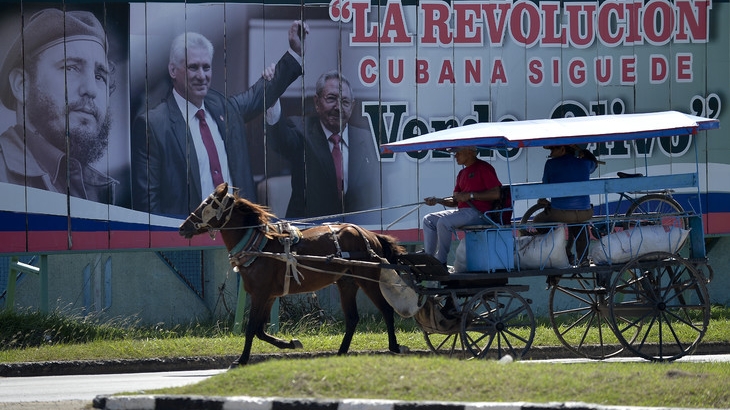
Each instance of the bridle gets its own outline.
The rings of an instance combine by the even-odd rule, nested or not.
[[[207,229],[212,238],[215,234],[215,230],[219,230],[223,228],[227,225],[231,218],[235,203],[235,198],[229,194],[225,195],[221,201],[215,195],[211,194],[209,197],[210,202],[201,210],[201,217],[192,212],[190,216],[200,221],[201,222],[192,222],[195,230],[200,230]],[[225,218],[221,224],[216,228],[213,227],[208,223],[213,219],[221,221],[224,215],[225,213]],[[217,208],[213,207],[217,204]]]

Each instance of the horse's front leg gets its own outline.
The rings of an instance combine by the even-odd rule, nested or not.
[[[260,320],[255,313],[253,306],[249,314],[249,319],[245,331],[245,339],[243,352],[237,361],[231,364],[230,368],[234,368],[240,366],[245,365],[249,362],[251,349],[252,345],[253,339],[256,333],[256,328],[258,325],[258,320]]]
[[[268,320],[274,303],[277,298],[272,298],[267,301],[264,309],[266,313],[260,326],[256,330],[256,335],[259,339],[268,343],[280,349],[294,349],[303,348],[302,343],[297,339],[292,339],[288,341],[278,338],[265,332],[265,328],[269,321]]]
[[[265,332],[265,328],[269,321],[271,311],[275,298],[267,299],[256,298],[253,294],[249,294],[251,297],[251,308],[249,313],[249,317],[245,332],[245,339],[243,352],[237,361],[232,364],[230,368],[248,364],[250,357],[253,338],[256,337],[281,349],[294,349],[303,347],[302,343],[296,339],[288,341],[273,337]]]

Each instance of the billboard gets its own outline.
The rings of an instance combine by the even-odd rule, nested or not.
[[[471,123],[674,110],[724,121],[723,103],[728,87],[730,31],[723,22],[730,17],[728,3],[695,0],[607,1],[458,1],[382,2],[332,0],[328,3],[306,2],[301,4],[240,2],[212,3],[122,2],[4,2],[0,7],[0,29],[9,41],[0,46],[0,131],[0,253],[197,247],[218,244],[205,236],[188,241],[176,234],[180,222],[222,179],[239,188],[239,195],[270,206],[279,217],[310,224],[342,219],[398,236],[402,241],[419,241],[422,216],[435,209],[422,205],[422,197],[450,195],[459,167],[450,155],[441,151],[381,154],[378,145]],[[707,234],[730,234],[729,140],[722,129],[692,135],[587,146],[603,163],[594,176],[612,176],[621,171],[655,175],[696,172],[701,176],[701,204],[682,202],[686,192],[675,192],[677,201],[704,214]],[[499,151],[480,150],[480,157],[493,164],[502,183],[540,182],[547,153],[538,147]],[[516,204],[516,217],[532,204]]]

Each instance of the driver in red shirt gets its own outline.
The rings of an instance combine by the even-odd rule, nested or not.
[[[500,190],[501,184],[492,165],[482,160],[477,158],[477,147],[470,146],[458,148],[455,153],[455,158],[458,164],[464,167],[457,175],[455,188],[451,197],[441,198],[429,197],[424,199],[425,203],[430,206],[438,204],[453,208],[427,214],[423,219],[424,245],[424,252],[433,256],[445,265],[451,245],[453,232],[456,228],[467,225],[473,225],[482,223],[481,214],[487,211],[493,210],[493,202],[500,199]]]

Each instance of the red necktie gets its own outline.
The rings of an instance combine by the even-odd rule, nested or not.
[[[212,135],[205,119],[205,113],[203,109],[197,111],[195,115],[199,120],[199,126],[202,139],[208,154],[210,170],[213,182],[215,187],[224,182],[217,150],[214,143]]]
[[[337,134],[333,134],[328,138],[333,144],[332,155],[336,171],[336,174],[339,192],[342,193],[344,188],[343,169],[343,161],[342,152],[340,148],[340,143],[341,137]]]

